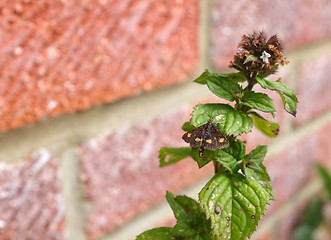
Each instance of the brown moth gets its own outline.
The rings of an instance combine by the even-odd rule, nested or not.
[[[213,121],[210,121],[205,124],[185,133],[182,137],[182,138],[185,142],[189,143],[191,147],[200,147],[199,152],[199,157],[203,156],[204,149],[213,150],[225,148],[229,146],[229,143],[225,136],[221,133],[219,129],[211,122]]]

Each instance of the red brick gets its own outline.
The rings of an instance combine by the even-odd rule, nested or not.
[[[1,7],[0,52],[0,117],[0,132],[39,120],[45,117],[86,109],[93,105],[113,101],[119,98],[136,94],[183,81],[195,71],[198,59],[198,48],[197,44],[199,7],[199,0],[129,1],[114,0],[110,1],[76,1],[8,1]]]
[[[314,165],[315,161],[326,164],[331,160],[331,154],[329,138],[331,131],[331,126],[330,124],[308,135],[299,142],[290,147],[285,151],[277,156],[267,160],[266,164],[271,180],[274,189],[276,200],[271,203],[271,212],[290,199],[311,181],[313,176],[316,176]]]
[[[179,146],[188,146],[181,138],[183,131],[180,129],[182,124],[189,119],[189,113],[184,110],[174,112],[170,113],[166,116],[145,122],[127,130],[120,130],[116,133],[97,138],[86,144],[82,145],[81,150],[84,161],[83,167],[84,171],[82,178],[85,181],[87,196],[94,206],[92,213],[89,217],[88,232],[89,237],[93,239],[98,237],[108,231],[110,231],[147,209],[165,199],[166,190],[175,192],[191,185],[212,171],[212,166],[199,170],[196,163],[190,159],[184,160],[172,166],[164,168],[159,168],[158,151],[162,146],[172,147]]]
[[[331,67],[331,54],[319,58],[308,61],[302,64],[299,77],[300,80],[299,85],[298,93],[300,98],[300,102],[298,106],[298,116],[295,122],[297,124],[301,124],[317,117],[327,111],[331,110],[331,95],[329,91],[331,88],[331,83],[330,78],[329,71]]]
[[[272,235],[269,233],[267,233],[260,237],[255,238],[254,235],[254,234],[253,232],[252,239],[255,240],[272,240]],[[257,232],[259,229],[260,228],[257,228]]]
[[[263,0],[251,1],[246,1],[242,0],[234,2],[230,0],[218,0],[212,14],[214,30],[212,34],[212,45],[211,54],[215,66],[222,68],[227,66],[236,50],[237,43],[239,42],[242,34],[249,34],[255,31],[265,30],[270,35],[277,33],[284,41],[286,50],[323,40],[331,36],[331,2],[327,0],[298,0],[288,1],[284,0],[274,1]]]
[[[274,235],[276,239],[283,240],[294,239],[294,231],[297,227],[301,220],[304,212],[308,203],[309,202],[305,201],[299,202],[298,200],[298,202],[288,213],[281,217],[275,227],[277,230]]]
[[[4,240],[23,239],[64,239],[63,233],[64,217],[64,204],[60,194],[58,185],[59,173],[57,162],[46,150],[43,150],[30,156],[23,162],[17,164],[9,165],[2,164],[0,168],[0,239]]]

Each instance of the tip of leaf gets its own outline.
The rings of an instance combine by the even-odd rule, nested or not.
[[[297,111],[288,111],[288,113],[289,113],[295,117],[296,117]]]

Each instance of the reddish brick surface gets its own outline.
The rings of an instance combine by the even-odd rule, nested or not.
[[[59,181],[59,173],[56,160],[45,150],[41,151],[30,156],[23,162],[13,165],[8,165],[2,164],[0,167],[0,240],[25,240],[32,239],[36,240],[53,239],[64,239],[63,232],[64,218],[64,204],[59,192],[58,179]]]
[[[272,237],[270,233],[267,233],[260,237],[256,238],[254,238],[254,232],[253,235],[252,234],[254,240],[272,240]]]
[[[227,66],[236,50],[237,44],[240,40],[242,34],[249,34],[254,31],[258,31],[265,30],[269,35],[277,33],[284,41],[286,50],[325,39],[331,36],[331,2],[328,0],[295,0],[291,1],[283,0],[276,1],[262,0],[252,1],[240,0],[234,2],[230,0],[217,0],[212,16],[214,29],[212,36],[212,42],[211,55],[215,66],[220,67]]]
[[[278,156],[267,160],[266,164],[274,189],[276,200],[272,202],[270,209],[272,211],[290,199],[301,189],[306,186],[306,184],[310,182],[315,173],[314,163],[318,161],[323,164],[328,164],[331,159],[331,153],[329,137],[331,133],[331,123],[315,132],[313,132],[297,143],[293,146],[289,146],[289,148]]]
[[[331,109],[331,95],[329,91],[331,89],[331,85],[330,76],[329,72],[331,68],[331,54],[328,54],[319,58],[306,62],[301,66],[300,74],[299,79],[300,79],[298,92],[300,99],[300,103],[298,106],[298,117],[295,122],[297,124],[301,124],[317,117],[327,111]]]
[[[276,239],[281,240],[295,239],[294,238],[294,232],[301,220],[306,206],[308,202],[300,202],[287,214],[280,219],[276,227],[277,228],[277,232],[275,234]]]
[[[0,20],[1,24],[0,35],[0,131],[6,130],[39,120],[44,117],[86,109],[93,105],[113,100],[182,81],[195,72],[198,56],[197,36],[198,32],[199,0],[178,0],[146,1],[142,0],[84,1],[5,1],[0,4]]]
[[[190,159],[184,160],[170,167],[162,168],[158,168],[158,150],[163,146],[171,147],[178,146],[188,146],[181,138],[183,131],[180,129],[183,122],[187,120],[189,114],[183,110],[173,112],[164,117],[142,123],[130,129],[121,131],[95,139],[87,144],[82,145],[81,150],[84,161],[84,174],[81,178],[85,181],[87,195],[88,199],[93,203],[93,210],[89,218],[88,231],[89,236],[93,239],[108,231],[112,230],[143,211],[158,203],[165,198],[166,190],[175,192],[193,184],[203,176],[211,172],[212,166],[198,170],[197,164]]]

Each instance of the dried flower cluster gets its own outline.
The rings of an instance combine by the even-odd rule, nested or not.
[[[263,31],[258,33],[255,32],[251,35],[243,35],[241,41],[238,45],[237,52],[234,57],[234,60],[230,62],[230,67],[238,70],[247,74],[251,78],[259,75],[266,76],[274,73],[278,70],[279,64],[283,66],[289,62],[284,58],[283,53],[283,48],[282,43],[279,39],[277,35],[274,35],[267,40],[266,34]]]

